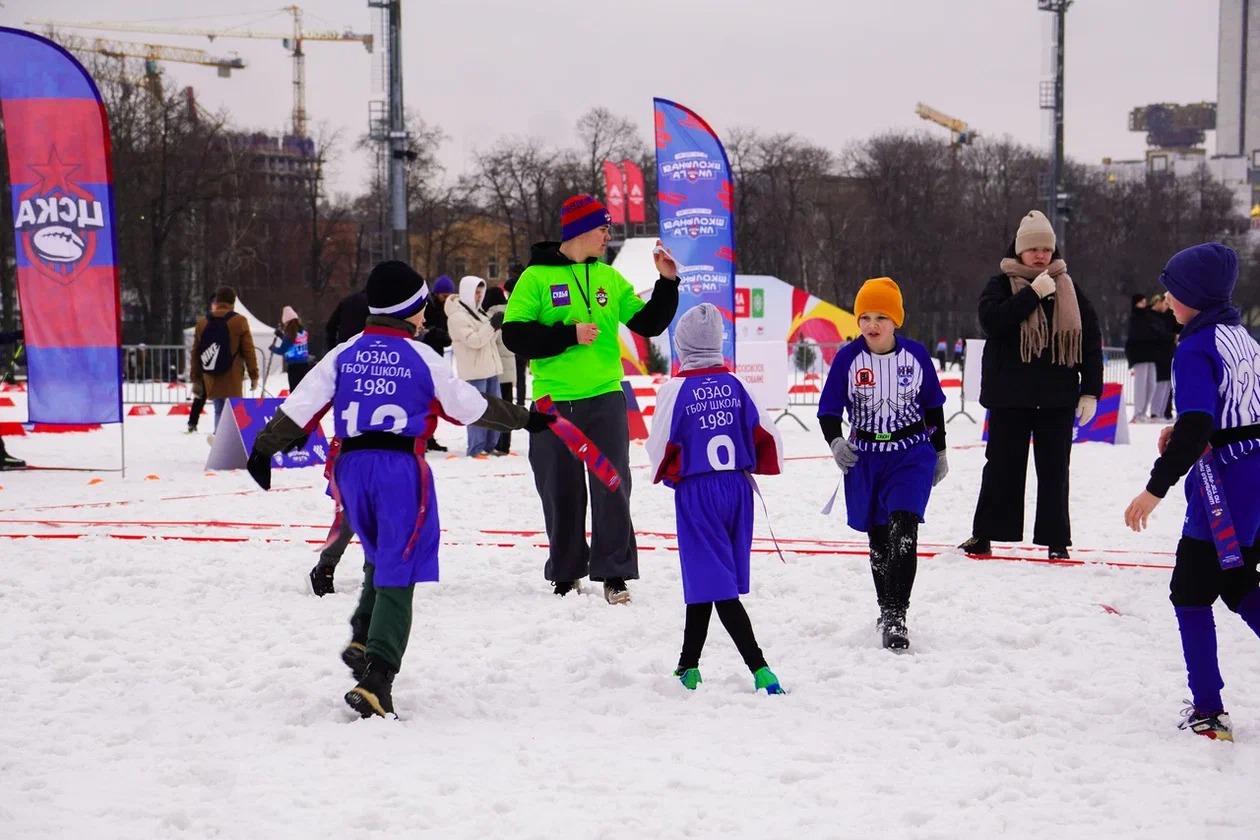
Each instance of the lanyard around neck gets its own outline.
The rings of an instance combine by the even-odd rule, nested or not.
[[[586,289],[583,291],[580,280],[572,266],[569,266],[580,296],[581,296],[590,316],[593,321],[593,311],[591,308],[590,285],[590,266],[588,262],[585,266]]]

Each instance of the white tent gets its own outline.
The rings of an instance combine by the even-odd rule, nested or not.
[[[245,317],[249,325],[251,335],[254,343],[260,374],[265,369],[269,369],[267,363],[269,354],[269,349],[275,337],[276,327],[268,325],[255,316],[238,298],[233,308],[234,312]],[[190,326],[184,330],[184,343],[191,363],[195,326]],[[273,363],[272,367],[279,367]]]

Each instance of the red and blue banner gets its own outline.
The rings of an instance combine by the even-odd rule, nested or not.
[[[0,26],[0,108],[3,112],[15,227],[17,280],[28,372],[29,422],[87,424],[122,423],[121,318],[108,123],[98,89],[83,67],[61,46],[29,32]]]
[[[654,103],[658,209],[661,241],[680,265],[679,312],[670,328],[671,338],[679,316],[704,301],[716,306],[724,317],[723,354],[727,367],[735,369],[735,237],[733,211],[733,189],[729,162],[721,142],[706,122],[690,109],[671,101],[655,98]],[[675,357],[672,367],[676,370],[679,362]]]

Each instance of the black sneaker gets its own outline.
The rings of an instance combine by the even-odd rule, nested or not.
[[[13,457],[6,453],[0,460],[0,470],[18,470],[27,468],[27,462]]]
[[[341,655],[342,661],[351,671],[356,681],[362,679],[367,669],[366,647],[364,644],[352,641],[346,646]]]
[[[981,556],[990,554],[992,549],[991,542],[986,538],[972,536],[957,547],[970,556]]]
[[[604,596],[606,601],[610,604],[622,604],[629,603],[630,599],[630,595],[623,578],[610,578],[604,582]]]
[[[321,562],[310,570],[309,576],[314,594],[320,597],[335,592],[334,583],[335,567]]]
[[[574,591],[580,591],[577,581],[558,581],[554,583],[553,592],[556,596],[563,597]]]
[[[426,445],[428,451],[439,452],[447,452],[448,448],[442,445],[432,438],[429,438]]]
[[[1048,550],[1048,557],[1050,561],[1059,561],[1071,559],[1067,547],[1050,547]]]
[[[379,660],[368,659],[366,670],[356,686],[344,695],[346,703],[363,718],[369,718],[373,716],[390,717],[397,719],[392,702],[392,684],[395,672]]]
[[[908,630],[906,626],[904,616],[892,614],[882,616],[882,643],[884,648],[896,651],[906,650],[909,646]]]

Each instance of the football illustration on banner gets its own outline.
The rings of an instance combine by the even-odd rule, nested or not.
[[[37,255],[43,259],[53,262],[66,263],[76,262],[82,258],[86,248],[84,241],[71,229],[61,226],[51,226],[36,231],[31,238],[32,245]]]

